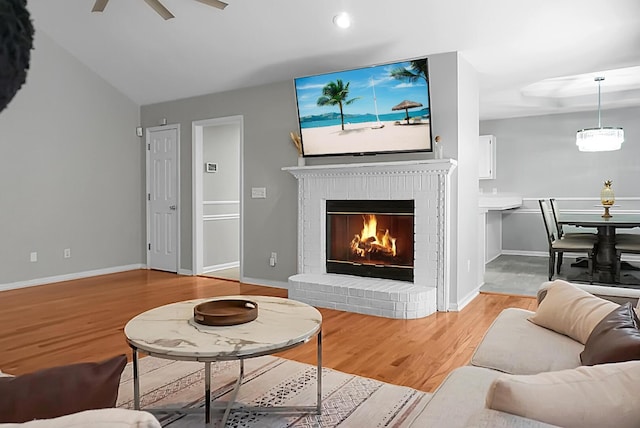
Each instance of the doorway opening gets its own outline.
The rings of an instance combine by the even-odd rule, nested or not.
[[[196,121],[192,122],[193,146],[192,169],[193,199],[193,274],[210,276],[238,281],[242,281],[242,242],[243,230],[242,226],[243,208],[242,204],[243,138],[243,116],[233,116]]]

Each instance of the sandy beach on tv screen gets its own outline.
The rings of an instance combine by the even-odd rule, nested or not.
[[[425,150],[425,142],[429,144],[429,122],[399,125],[392,121],[384,123],[385,127],[377,129],[371,128],[376,124],[372,122],[345,124],[344,132],[340,125],[332,126],[302,129],[302,139],[306,155],[318,155],[347,152],[354,153],[385,151]]]

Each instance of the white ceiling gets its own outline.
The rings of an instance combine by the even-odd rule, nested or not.
[[[640,1],[636,0],[431,0],[226,0],[230,5],[222,11],[193,0],[161,0],[177,18],[165,21],[142,0],[111,0],[103,13],[90,13],[94,0],[29,0],[28,5],[37,31],[42,31],[138,104],[142,105],[291,79],[295,77],[405,59],[442,52],[459,51],[478,71],[480,86],[480,115],[482,119],[510,117],[595,109],[597,105],[597,86],[593,80],[596,75],[605,75],[602,87],[602,108],[640,105],[640,67],[625,71],[636,76],[621,83],[605,71],[640,65]],[[332,17],[342,10],[350,13],[354,21],[350,29],[343,31],[332,24]],[[550,86],[539,83],[543,79],[560,78]],[[578,93],[573,93],[567,82],[575,83]]]

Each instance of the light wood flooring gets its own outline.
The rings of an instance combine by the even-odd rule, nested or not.
[[[0,292],[0,370],[14,374],[23,374],[39,369],[78,362],[97,361],[123,353],[131,357],[123,332],[126,322],[139,313],[161,305],[183,300],[234,294],[287,296],[286,290],[203,277],[182,276],[158,271],[136,270],[127,272]],[[323,366],[338,370],[426,391],[433,391],[453,368],[468,364],[473,351],[491,323],[503,308],[516,307],[534,310],[536,306],[535,298],[482,293],[460,312],[439,313],[417,320],[396,320],[320,308],[323,318]],[[315,365],[315,340],[277,355]]]

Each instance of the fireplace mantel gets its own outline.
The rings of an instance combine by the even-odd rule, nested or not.
[[[455,159],[439,159],[437,160],[419,160],[387,162],[356,163],[348,164],[316,165],[307,166],[285,167],[281,169],[289,172],[297,178],[308,176],[350,175],[355,176],[359,175],[402,174],[425,173],[440,174],[448,175],[458,165]]]
[[[395,318],[418,318],[429,315],[437,310],[447,311],[449,299],[449,215],[449,183],[451,173],[458,163],[452,159],[424,160],[304,166],[282,168],[298,179],[298,274],[289,278],[289,297],[318,306]],[[325,224],[327,199],[346,200],[379,200],[414,199],[415,205],[414,283],[397,281],[326,274]]]

